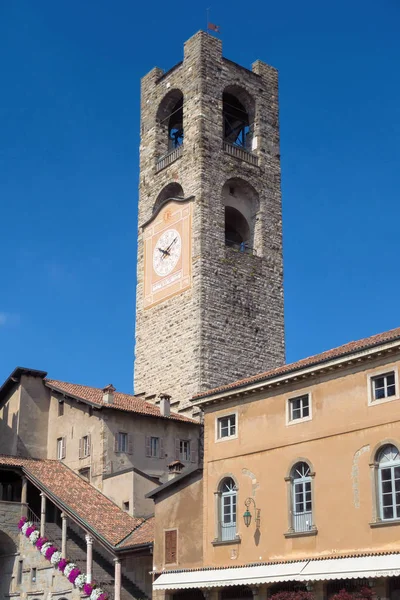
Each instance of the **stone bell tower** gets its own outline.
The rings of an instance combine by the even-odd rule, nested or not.
[[[138,273],[136,311],[135,392],[155,397],[161,392],[170,394],[173,407],[187,410],[195,394],[284,364],[283,285],[277,71],[258,60],[249,70],[223,57],[221,41],[204,32],[199,32],[184,44],[184,60],[165,73],[156,67],[143,78],[141,93],[141,120]]]

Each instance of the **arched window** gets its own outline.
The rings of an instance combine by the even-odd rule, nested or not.
[[[312,530],[313,526],[312,505],[312,482],[310,466],[305,462],[298,462],[293,467],[291,471],[291,485],[292,507],[292,528],[294,532],[304,532]]]
[[[219,539],[222,541],[233,540],[236,536],[236,521],[237,499],[237,490],[235,482],[231,477],[223,479],[219,487]]]
[[[223,131],[224,141],[248,151],[252,151],[252,139],[254,112],[254,102],[250,95],[241,87],[233,85],[225,88],[223,95]]]
[[[178,89],[173,89],[164,97],[159,106],[157,113],[157,121],[159,129],[158,146],[158,151],[159,157],[173,150],[182,146],[184,137],[183,120],[183,93]]]
[[[242,251],[257,253],[257,248],[260,244],[260,224],[257,219],[259,208],[259,199],[256,190],[247,182],[239,178],[230,178],[224,185],[222,191],[222,201],[225,208],[225,244]]]
[[[379,501],[380,509],[380,519],[385,520],[400,519],[400,456],[397,447],[389,443],[379,451],[377,456],[378,468]]]

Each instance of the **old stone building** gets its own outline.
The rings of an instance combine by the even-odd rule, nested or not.
[[[223,57],[221,41],[200,31],[185,43],[183,61],[166,72],[156,67],[142,79],[141,114],[140,177],[135,360],[135,391],[150,396],[165,391],[183,409],[191,410],[190,398],[199,392],[284,363],[281,215],[277,72],[260,61],[255,62],[251,71]]]
[[[151,597],[152,546],[154,525],[152,500],[144,495],[166,481],[176,467],[190,469],[199,465],[200,425],[192,419],[171,411],[169,399],[165,394],[157,407],[141,398],[118,392],[110,385],[100,389],[49,379],[44,371],[16,368],[0,389],[0,574],[0,598],[14,597],[23,600],[32,596],[70,600],[80,597],[79,590],[45,558],[31,542],[18,532],[18,521],[23,515],[72,563],[111,598],[127,600]]]

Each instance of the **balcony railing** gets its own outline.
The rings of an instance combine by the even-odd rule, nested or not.
[[[228,524],[220,522],[219,527],[220,535],[220,539],[221,541],[225,541],[234,540],[236,537],[236,523],[231,524],[233,523]]]
[[[303,512],[301,513],[293,513],[293,528],[295,532],[302,532],[311,531],[313,526],[312,519],[312,512]]]
[[[27,511],[27,517],[28,521],[30,521],[35,525],[38,530],[40,530],[40,519],[28,506]]]
[[[168,166],[178,159],[182,154],[183,149],[183,145],[175,148],[157,160],[156,167],[156,172],[160,171]]]
[[[245,161],[258,167],[259,162],[258,157],[250,152],[242,148],[224,141],[223,144],[223,150],[230,155]]]

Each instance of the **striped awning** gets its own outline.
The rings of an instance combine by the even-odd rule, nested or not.
[[[389,554],[385,555],[307,560],[282,563],[256,565],[233,568],[207,569],[167,572],[160,575],[153,584],[153,590],[171,590],[236,586],[255,586],[263,584],[293,581],[302,582],[323,581],[340,579],[373,578],[396,576],[400,576],[400,554]]]

